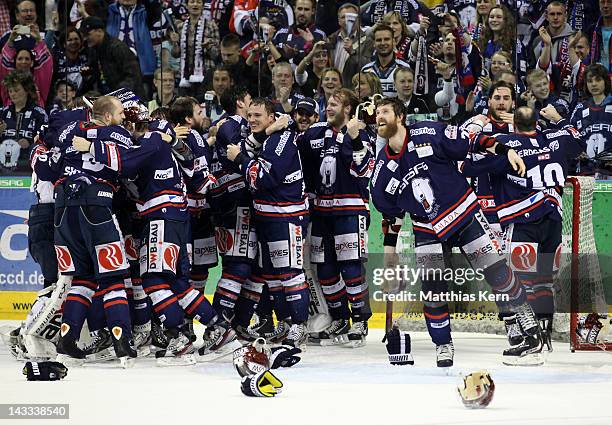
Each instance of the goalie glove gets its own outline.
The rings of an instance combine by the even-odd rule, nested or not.
[[[243,377],[241,383],[241,390],[243,394],[252,397],[274,397],[282,391],[283,384],[278,378],[269,371],[266,370],[258,373],[255,375]]]
[[[406,332],[400,330],[394,326],[384,337],[383,342],[386,342],[386,347],[388,354],[390,364],[395,365],[414,365],[414,360],[411,353],[411,342],[410,335]]]
[[[282,345],[280,346],[272,348],[270,358],[271,369],[276,369],[282,367],[291,367],[299,362],[301,359],[297,354],[301,353],[301,349],[294,347],[286,345]]]
[[[27,376],[27,381],[54,381],[63,379],[67,374],[68,368],[60,362],[50,361],[44,361],[42,362],[27,362],[23,368],[22,373]]]

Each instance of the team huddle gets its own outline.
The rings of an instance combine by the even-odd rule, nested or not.
[[[337,89],[327,103],[324,122],[318,122],[318,104],[308,97],[297,102],[291,117],[275,113],[274,103],[262,98],[253,99],[244,89],[231,88],[220,99],[226,114],[203,133],[200,104],[191,97],[178,97],[169,108],[149,112],[133,93],[125,88],[98,98],[87,107],[55,113],[46,129],[41,130],[31,161],[39,203],[30,210],[30,251],[43,270],[45,286],[25,323],[10,335],[12,353],[25,358],[55,357],[69,363],[118,357],[124,365],[131,359],[153,353],[160,364],[192,364],[198,359],[224,354],[261,337],[290,351],[306,344],[364,346],[371,312],[366,273],[370,201],[382,213],[385,255],[394,253],[403,217],[408,214],[414,227],[416,263],[427,268],[446,268],[452,247],[458,247],[474,268],[481,268],[494,293],[505,295],[497,305],[507,330],[509,346],[502,354],[505,364],[542,364],[541,351],[553,349],[550,340],[554,302],[552,284],[558,265],[554,260],[561,243],[561,194],[571,161],[587,148],[579,132],[551,106],[537,112],[527,106],[514,110],[515,86],[499,80],[489,89],[488,116],[478,115],[459,127],[425,120],[407,126],[405,105],[397,98],[380,98],[368,118],[352,90]],[[424,315],[440,367],[452,367],[454,354],[448,303],[425,302]],[[538,259],[528,270],[514,271],[505,254],[518,244],[532,247]],[[395,328],[386,336],[390,358],[410,354],[399,340],[405,336]],[[448,290],[448,281],[423,278],[423,290],[439,293]],[[324,322],[309,313],[311,296],[325,299]],[[221,262],[220,281],[208,283],[208,271]],[[217,284],[212,303],[203,295],[206,284]],[[85,321],[91,337],[87,345],[79,340]],[[194,334],[194,319],[206,327],[202,336]],[[48,331],[58,324],[59,332]]]

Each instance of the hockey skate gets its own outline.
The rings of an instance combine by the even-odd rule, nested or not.
[[[516,318],[522,332],[524,338],[523,342],[517,345],[503,351],[503,364],[514,366],[535,366],[542,365],[544,361],[541,354],[542,348],[542,343],[540,326],[530,306],[526,302],[516,309]]]
[[[168,347],[169,341],[160,322],[154,318],[151,322],[151,351],[156,352],[162,350],[164,350]]]
[[[99,330],[90,332],[91,340],[86,344],[82,348],[88,362],[94,362],[111,360],[115,358],[114,350],[110,332],[105,328]]]
[[[282,341],[282,345],[288,345],[297,348],[301,348],[305,345],[307,337],[306,326],[303,322],[298,324],[292,324],[290,328],[286,338]]]
[[[139,357],[144,357],[148,356],[151,352],[151,346],[152,342],[151,331],[133,331],[133,343],[134,347],[137,351]]]
[[[204,343],[201,348],[198,349],[197,361],[205,362],[215,360],[232,354],[235,349],[242,347],[242,345],[236,338],[236,333],[227,321],[222,321],[211,326],[211,331],[207,338],[204,339]]]
[[[348,346],[354,348],[362,347],[366,345],[366,338],[368,334],[368,325],[367,321],[353,321],[352,325],[348,333]]]
[[[85,353],[77,346],[77,341],[70,326],[66,323],[62,323],[60,330],[60,337],[56,348],[58,354],[55,360],[67,366],[81,366],[83,363],[86,357]]]
[[[261,337],[268,339],[274,335],[275,329],[272,317],[270,316],[256,316],[257,320],[246,328],[240,325],[236,326],[236,333],[239,340],[246,342],[252,342]]]
[[[195,349],[189,337],[185,335],[177,328],[171,328],[166,331],[165,335],[168,341],[167,347],[158,351],[155,353],[156,361],[158,366],[186,366],[195,364],[196,362],[194,354]]]
[[[598,339],[599,334],[604,325],[600,321],[600,319],[604,319],[606,317],[595,313],[591,313],[586,316],[580,317],[576,328],[576,332],[578,336],[580,341],[591,344],[596,344]]]
[[[524,338],[517,320],[515,315],[507,317],[504,318],[504,324],[509,344],[512,347],[516,346],[522,343]]]
[[[308,340],[307,338],[308,345],[330,346],[344,344],[349,342],[348,334],[349,330],[349,321],[346,319],[338,319],[332,321],[330,325],[327,328],[320,332],[316,332],[308,334]]]
[[[123,368],[129,368],[134,366],[134,360],[137,356],[137,352],[132,345],[132,341],[130,341],[125,333],[124,333],[122,327],[116,326],[111,329],[111,337],[116,357],[119,359],[120,363]]]
[[[451,340],[451,343],[436,346],[436,355],[437,367],[445,368],[453,366],[454,362],[454,346]]]
[[[279,320],[273,328],[272,334],[265,334],[264,338],[270,343],[274,344],[279,343],[285,339],[290,329],[291,325],[287,321],[283,320]]]

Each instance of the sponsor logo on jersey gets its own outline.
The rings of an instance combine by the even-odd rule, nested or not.
[[[173,178],[174,176],[173,168],[171,166],[170,168],[163,170],[156,170],[154,174],[154,179],[160,180],[164,180]]]
[[[446,126],[444,133],[447,138],[452,139],[457,139],[457,133],[458,135],[457,126],[451,125],[447,125],[449,126]]]
[[[118,271],[126,268],[124,252],[119,241],[106,244],[103,244],[95,246],[97,257],[98,265],[100,273],[105,273]]]
[[[215,238],[217,247],[220,253],[224,254],[228,252],[232,249],[233,245],[233,237],[230,232],[226,229],[222,227],[217,227],[215,230]]]
[[[109,137],[112,139],[116,140],[126,145],[126,146],[130,146],[132,144],[130,138],[122,135],[116,132],[112,132]]]
[[[138,254],[136,248],[136,242],[132,235],[127,235],[125,239],[125,250],[127,258],[129,261],[133,261],[138,260]]]
[[[546,136],[547,139],[551,139],[569,135],[567,131],[563,130],[560,130],[553,133],[547,133]]]
[[[550,159],[550,154],[541,154],[543,155],[539,155],[537,159],[539,160],[537,161],[545,161]]]
[[[104,197],[112,199],[113,198],[113,194],[110,192],[102,191],[98,191],[97,196],[100,197]]]
[[[177,263],[179,256],[179,249],[178,245],[171,243],[164,243],[164,254],[163,252],[164,269],[170,270],[176,273],[176,269]]]
[[[537,243],[521,242],[511,244],[511,262],[514,269],[520,271],[529,272],[533,272],[537,271]]]
[[[506,142],[506,146],[513,148],[519,147],[521,146],[521,142],[517,140],[512,140],[507,143]]]
[[[73,272],[75,271],[75,267],[70,253],[67,246],[55,245],[55,249],[58,265],[58,269],[60,273]]]
[[[387,185],[384,191],[392,195],[395,194],[396,191],[399,186],[400,181],[392,177]]]
[[[291,133],[286,131],[282,134],[279,142],[275,150],[276,155],[280,157],[283,151]]]
[[[436,135],[436,131],[434,128],[426,127],[421,127],[423,128],[411,129],[410,130],[410,136],[417,136],[426,134],[429,135]]]

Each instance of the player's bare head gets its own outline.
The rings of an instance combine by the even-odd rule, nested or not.
[[[120,100],[113,96],[101,96],[95,100],[92,106],[92,115],[95,120],[102,122],[106,125],[121,125],[125,118],[124,109]]]
[[[244,87],[240,86],[232,86],[221,94],[219,102],[224,111],[230,116],[238,114],[246,118],[246,112],[252,101],[252,97]]]
[[[254,98],[248,108],[247,117],[252,133],[258,133],[263,132],[268,127],[275,122],[275,116],[274,105],[270,100],[263,98]]]
[[[353,91],[345,88],[341,88],[334,91],[330,97],[327,104],[326,113],[328,122],[335,126],[342,126],[349,120],[351,116],[355,114],[355,111],[359,102],[357,97]]]
[[[382,137],[388,139],[395,135],[400,125],[403,125],[405,118],[405,108],[403,102],[397,98],[383,98],[376,102],[376,121],[378,134]]]
[[[592,96],[609,95],[612,91],[610,79],[608,75],[608,70],[602,64],[592,64],[587,67],[585,73],[586,91]]]
[[[175,125],[185,125],[191,128],[199,131],[203,124],[203,119],[201,107],[197,100],[192,97],[184,96],[176,99],[172,104],[169,111],[170,121]]]
[[[496,81],[491,87],[489,91],[488,107],[491,114],[497,121],[501,120],[500,113],[504,112],[509,113],[514,109],[515,103],[515,93],[514,86],[503,81]]]
[[[532,132],[536,130],[536,123],[537,119],[535,111],[531,108],[526,106],[522,106],[517,108],[514,115],[514,125],[517,131],[522,132]]]

